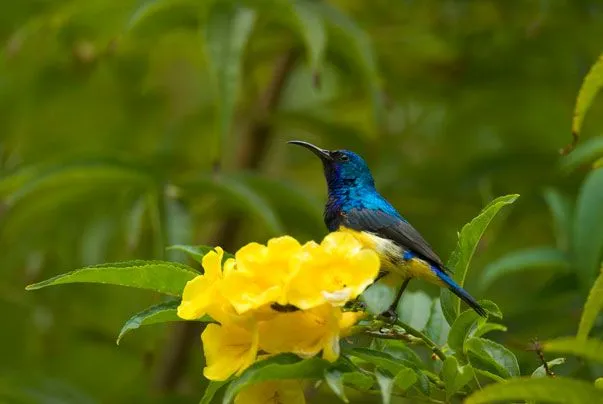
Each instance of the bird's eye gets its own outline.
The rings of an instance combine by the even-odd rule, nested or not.
[[[333,153],[332,152],[332,156],[335,160],[344,162],[349,160],[349,156],[348,156],[344,153],[338,151]]]

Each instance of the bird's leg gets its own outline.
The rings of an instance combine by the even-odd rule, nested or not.
[[[403,293],[407,287],[411,279],[412,278],[406,278],[403,282],[399,290],[398,291],[394,300],[388,309],[380,315],[389,322],[393,324],[397,321],[397,307]]]

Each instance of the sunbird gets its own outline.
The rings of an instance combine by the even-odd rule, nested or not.
[[[324,212],[324,221],[329,231],[344,231],[352,233],[365,247],[375,250],[379,255],[381,263],[381,275],[392,272],[399,275],[404,280],[392,304],[383,315],[395,319],[398,302],[412,277],[423,279],[442,287],[446,287],[467,304],[481,316],[486,316],[486,312],[473,297],[452,279],[450,271],[421,235],[376,189],[372,174],[363,158],[349,150],[325,150],[307,142],[294,140],[287,143],[301,146],[313,152],[322,162],[328,189],[328,198]]]

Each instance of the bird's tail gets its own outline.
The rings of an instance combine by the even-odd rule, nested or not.
[[[450,276],[440,269],[436,267],[432,267],[437,277],[447,286],[449,290],[457,296],[467,304],[481,316],[486,318],[487,314],[485,310],[469,293],[456,283]]]

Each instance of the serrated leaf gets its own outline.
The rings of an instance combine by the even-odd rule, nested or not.
[[[479,325],[473,334],[474,337],[480,337],[490,332],[495,331],[501,331],[505,332],[507,331],[507,327],[501,324],[493,323],[484,323],[480,325]]]
[[[484,290],[493,285],[500,278],[511,274],[515,274],[529,270],[545,270],[548,272],[569,272],[570,264],[569,260],[565,253],[555,248],[549,247],[538,247],[512,252],[487,265],[483,271],[480,280],[480,289]]]
[[[489,300],[480,300],[479,303],[484,309],[488,313],[489,317],[493,317],[498,319],[502,319],[503,318],[503,314],[497,304]]]
[[[600,224],[603,223],[603,189],[603,169],[597,169],[589,173],[582,186],[577,199],[573,231],[572,249],[578,276],[585,291],[588,290],[595,278],[601,262],[601,254],[603,250],[603,231]]]
[[[444,317],[441,306],[440,299],[436,297],[433,301],[430,313],[430,317],[424,330],[423,330],[428,337],[437,344],[440,345],[444,344],[447,340],[449,334],[450,326]]]
[[[255,10],[236,6],[227,2],[217,2],[210,10],[209,17],[205,27],[204,35],[207,46],[208,60],[212,81],[215,85],[215,95],[217,100],[217,150],[214,150],[214,158],[219,161],[221,149],[227,145],[235,110],[238,93],[241,86],[242,64],[245,48],[254,26],[256,18]]]
[[[339,370],[335,368],[325,369],[324,375],[324,379],[329,387],[333,392],[338,397],[344,402],[348,403],[350,401],[346,398],[343,379],[343,373]]]
[[[584,340],[570,337],[560,338],[542,343],[542,347],[545,352],[550,352],[572,354],[587,359],[603,363],[603,340],[595,339],[588,339]]]
[[[509,350],[503,346],[493,341],[481,338],[472,337],[465,342],[465,349],[469,355],[472,364],[475,361],[479,362],[481,365],[486,366],[494,371],[499,375],[506,378],[518,376],[520,374],[517,360],[514,354]]]
[[[459,286],[463,286],[464,282],[472,257],[479,242],[488,225],[501,208],[514,202],[520,195],[513,194],[500,197],[491,202],[470,222],[463,227],[460,233],[456,248],[451,255],[447,265],[447,267],[452,269],[454,272],[452,277]],[[440,296],[443,312],[448,323],[452,324],[460,312],[460,299],[447,289],[443,289]]]
[[[589,383],[580,380],[576,380],[565,378],[535,378],[523,377],[509,380],[502,383],[491,384],[474,393],[465,400],[465,404],[479,404],[505,401],[524,400],[532,400],[540,402],[568,404],[597,403],[603,403],[603,398],[602,393]]]
[[[407,390],[415,384],[418,380],[417,374],[413,370],[406,368],[398,372],[394,378],[394,385],[403,391]]]
[[[602,265],[600,273],[592,287],[587,298],[580,321],[577,334],[577,339],[586,340],[593,326],[598,315],[603,309],[603,267]]]
[[[104,264],[82,268],[68,273],[62,274],[38,283],[27,286],[25,290],[35,290],[50,286],[71,283],[96,283],[116,285],[147,289],[174,296],[180,296],[187,282],[200,274],[186,265],[178,263],[162,261],[148,261],[136,260]]]
[[[548,188],[543,192],[543,196],[548,206],[554,221],[557,242],[557,246],[563,251],[567,251],[569,247],[569,238],[572,230],[573,210],[573,201],[566,196],[562,194],[556,189]]]
[[[580,134],[584,117],[592,102],[603,85],[603,56],[602,54],[592,67],[586,76],[582,84],[577,97],[572,124],[572,133],[574,137],[574,143],[576,142],[578,137]]]
[[[543,364],[534,370],[534,371],[531,376],[531,377],[535,378],[540,377],[547,377],[546,371]],[[556,366],[564,364],[567,360],[564,358],[557,358],[550,361],[547,361],[547,365],[550,369]]]
[[[472,367],[468,364],[463,366],[460,366],[457,360],[453,355],[446,358],[443,364],[442,371],[442,376],[445,386],[447,399],[448,399],[462,388],[473,379],[474,375]]]
[[[246,387],[257,383],[269,380],[298,379],[322,379],[325,370],[331,365],[328,361],[315,357],[307,359],[301,359],[295,355],[291,354],[281,354],[263,360],[254,364],[244,371],[242,375],[231,382],[225,392],[223,400],[223,404],[228,404],[232,402],[237,393]]]
[[[391,400],[391,397],[394,384],[394,378],[386,371],[377,368],[375,371],[375,376],[381,392],[382,402],[384,404],[389,404]]]
[[[581,167],[592,163],[603,155],[603,137],[600,136],[594,137],[585,141],[579,145],[570,153],[562,158],[560,163],[562,170],[567,172],[572,171]]]
[[[201,176],[195,180],[183,183],[179,191],[185,196],[208,192],[218,195],[224,203],[250,213],[260,219],[267,229],[273,235],[279,235],[284,233],[283,225],[276,215],[272,206],[260,195],[242,181],[233,176],[221,175],[213,176]]]
[[[219,390],[230,381],[210,381],[204,392],[204,394],[199,404],[212,404],[214,397]]]
[[[470,309],[465,311],[459,315],[451,327],[448,339],[448,346],[456,352],[461,355],[464,353],[464,343],[470,336],[472,331],[475,327],[480,317],[476,312]]]

